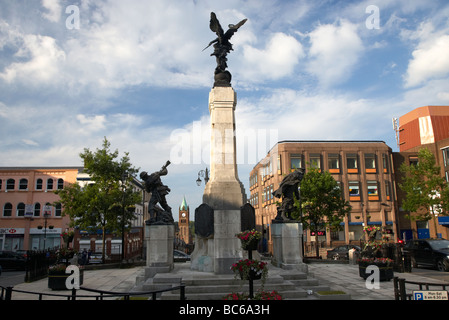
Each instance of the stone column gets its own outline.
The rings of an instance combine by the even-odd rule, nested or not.
[[[211,90],[209,97],[209,107],[211,122],[211,140],[210,179],[205,188],[202,201],[214,209],[214,273],[219,274],[232,273],[230,268],[233,263],[242,258],[242,252],[240,242],[235,235],[241,231],[240,207],[246,202],[246,196],[243,185],[239,180],[237,171],[236,154],[235,119],[236,95],[232,87],[216,87]]]

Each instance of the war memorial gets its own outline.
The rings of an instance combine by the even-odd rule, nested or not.
[[[231,290],[238,286],[247,291],[242,285],[243,280],[235,280],[231,266],[242,259],[258,255],[256,251],[244,250],[237,234],[246,230],[255,230],[255,221],[254,208],[248,203],[243,185],[239,179],[236,159],[235,112],[237,105],[237,94],[231,86],[232,75],[227,69],[227,54],[234,49],[229,40],[248,19],[244,19],[235,25],[230,24],[228,30],[224,32],[215,13],[211,12],[210,28],[217,36],[203,51],[213,44],[214,51],[210,56],[215,56],[217,64],[214,73],[214,83],[209,95],[208,105],[210,114],[211,135],[210,140],[210,179],[207,183],[203,195],[202,203],[195,211],[195,247],[188,270],[183,266],[184,270],[176,270],[173,261],[173,249],[174,227],[171,209],[165,201],[165,195],[171,190],[161,182],[161,176],[168,174],[169,160],[160,170],[149,175],[145,171],[140,175],[145,184],[146,190],[152,193],[148,211],[150,218],[146,223],[147,256],[145,273],[138,281],[142,290],[163,288],[182,283],[196,285],[196,299],[214,299],[220,297],[213,295],[207,287],[212,285],[218,292],[221,284]],[[290,219],[289,213],[293,207],[293,196],[303,176],[303,171],[296,171],[286,176],[280,187],[274,194],[282,203],[278,209],[278,216],[272,222],[273,230],[274,252],[270,267],[277,272],[267,275],[274,287],[281,288],[289,278],[307,278],[307,266],[303,262],[301,254],[301,241],[302,227],[300,223]],[[297,289],[294,284],[287,288],[292,291]],[[202,286],[205,296],[201,298]]]

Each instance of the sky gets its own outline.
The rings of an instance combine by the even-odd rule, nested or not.
[[[232,74],[232,87],[237,92],[236,127],[238,173],[249,197],[249,172],[279,140],[381,140],[398,152],[392,120],[418,107],[430,105],[449,105],[449,3],[445,0],[371,0],[367,1],[209,0],[94,0],[1,0],[0,6],[0,166],[82,166],[79,154],[86,148],[93,150],[101,147],[104,136],[121,155],[128,152],[132,164],[141,171],[156,172],[170,159],[169,174],[161,180],[172,189],[167,199],[177,221],[179,207],[185,195],[193,219],[195,208],[201,204],[204,184],[197,186],[198,171],[209,168],[209,122],[208,97],[213,84],[213,74],[216,64],[212,47],[202,51],[216,36],[209,28],[210,12],[215,12],[223,28],[247,18],[248,20],[231,39],[234,49],[228,56],[228,69]]]

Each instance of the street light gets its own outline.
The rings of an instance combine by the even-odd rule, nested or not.
[[[205,184],[207,184],[209,180],[209,172],[207,168],[207,166],[205,170],[200,170],[198,173],[198,179],[196,181],[197,185],[200,186],[202,181],[201,178],[204,178]]]

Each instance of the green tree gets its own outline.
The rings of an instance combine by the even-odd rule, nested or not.
[[[130,222],[134,217],[134,205],[141,202],[141,194],[133,190],[132,183],[133,177],[137,174],[138,170],[131,165],[128,152],[118,161],[119,152],[116,149],[113,153],[110,149],[110,142],[104,137],[102,148],[93,152],[86,148],[80,156],[84,163],[84,170],[91,177],[91,183],[83,187],[76,183],[63,188],[65,189],[54,191],[60,198],[59,202],[63,207],[63,214],[71,217],[71,226],[83,229],[102,230],[103,256],[103,261],[105,256],[105,236],[106,230],[116,233],[121,234],[129,229]]]
[[[340,224],[346,215],[351,211],[351,207],[348,202],[343,199],[341,190],[337,182],[328,171],[321,172],[319,169],[309,169],[302,181],[300,187],[300,200],[295,200],[295,205],[296,209],[293,217],[301,222],[305,228],[315,233],[327,227],[334,230],[341,228]],[[317,243],[316,248],[316,256],[319,256],[319,248]]]
[[[434,221],[435,233],[437,229],[437,215],[447,215],[449,207],[449,188],[447,183],[440,173],[440,167],[436,165],[435,157],[429,149],[424,148],[418,151],[418,163],[410,165],[404,162],[399,168],[403,175],[399,188],[405,193],[405,197],[402,202],[402,207],[407,211],[416,212],[416,216],[409,215],[410,220],[411,218],[421,221]]]

